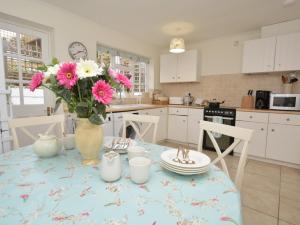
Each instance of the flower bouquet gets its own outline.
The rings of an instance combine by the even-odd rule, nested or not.
[[[76,145],[79,149],[84,159],[84,164],[93,164],[97,163],[98,155],[100,147],[103,141],[103,133],[101,125],[106,116],[106,106],[112,102],[114,91],[129,90],[133,87],[129,78],[123,74],[116,72],[107,65],[100,66],[95,62],[91,60],[81,60],[78,62],[65,62],[59,63],[57,59],[53,59],[51,65],[40,67],[38,72],[34,74],[29,85],[31,92],[42,86],[52,91],[57,97],[55,109],[64,101],[67,105],[70,113],[76,112],[77,116],[77,127],[75,133]]]

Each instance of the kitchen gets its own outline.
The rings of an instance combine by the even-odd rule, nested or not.
[[[123,21],[129,24],[125,26],[108,19],[108,12],[101,15],[89,15],[81,10],[79,1],[68,6],[58,1],[32,0],[25,3],[19,0],[1,2],[3,7],[0,11],[0,30],[10,30],[8,24],[26,25],[24,29],[32,27],[43,32],[42,43],[49,43],[49,56],[64,60],[71,60],[73,55],[70,46],[73,42],[79,42],[78,46],[74,45],[75,50],[86,51],[89,58],[101,63],[109,58],[114,68],[131,77],[134,91],[130,93],[123,92],[115,95],[113,103],[107,109],[108,114],[102,126],[105,136],[122,136],[124,111],[139,115],[159,116],[157,135],[157,144],[175,148],[183,146],[196,150],[199,143],[200,120],[209,121],[254,130],[253,135],[248,147],[248,155],[243,186],[241,193],[243,217],[244,224],[264,224],[295,225],[300,223],[299,211],[300,207],[299,193],[300,165],[299,137],[300,131],[300,84],[298,80],[300,75],[300,14],[299,1],[276,1],[272,7],[266,2],[255,1],[246,3],[257,15],[256,20],[241,2],[231,1],[228,6],[214,1],[203,3],[194,2],[187,5],[195,18],[189,17],[186,12],[174,20],[174,15],[166,14],[167,3],[153,3],[152,10],[162,4],[157,17],[153,22],[138,20],[132,15]],[[15,117],[44,115],[45,108],[28,109],[13,105],[7,110],[13,110]],[[242,149],[240,145],[234,149],[233,154],[225,157],[230,175],[236,173],[240,154]],[[204,132],[203,146],[204,152],[212,158],[218,157],[208,136]],[[214,135],[222,151],[235,141],[233,137]],[[199,8],[203,8],[216,17],[215,21],[202,9],[202,15],[196,16],[196,10],[192,10],[193,4]],[[100,4],[90,0],[85,6],[86,11],[99,8]],[[69,132],[74,132],[72,115],[68,114],[67,124]],[[135,138],[134,129],[127,128],[127,136]],[[179,12],[183,5],[176,1],[173,10]],[[45,106],[54,108],[54,100],[52,96]],[[1,139],[10,143],[9,135],[4,133]],[[143,139],[150,143],[152,130]],[[138,7],[142,12],[146,6],[141,3]],[[174,49],[178,51],[184,49],[183,53],[171,53]],[[8,93],[1,92],[1,101]],[[14,89],[13,81],[5,79]],[[67,112],[66,108],[59,108],[60,112]],[[72,24],[81,29],[72,29]],[[2,38],[9,34],[0,33]],[[140,124],[140,130],[147,128]],[[208,21],[205,26],[200,21]],[[1,129],[6,130],[4,122]],[[6,88],[0,83],[1,90]],[[117,7],[113,3],[108,7]],[[49,57],[42,61],[51,61]],[[18,99],[17,94],[11,98]],[[226,20],[226,15],[232,15]],[[29,143],[24,139],[24,145]],[[117,5],[122,3],[114,1]]]

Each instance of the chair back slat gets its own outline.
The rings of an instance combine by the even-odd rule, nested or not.
[[[9,127],[10,128],[12,132],[14,148],[18,148],[20,147],[19,140],[17,134],[16,129],[19,129],[24,133],[30,138],[34,141],[38,139],[25,127],[32,127],[42,125],[50,125],[47,129],[45,133],[45,134],[49,134],[52,131],[56,124],[60,124],[60,127],[62,135],[64,134],[64,125],[65,117],[64,113],[59,115],[47,116],[34,117],[18,118],[8,121]]]
[[[226,174],[228,177],[229,175],[229,174],[227,166],[225,161],[223,157],[222,158],[222,153],[212,133],[210,132],[212,131],[207,131],[207,133],[217,153],[219,157],[219,161],[221,161],[221,163],[223,170]]]
[[[152,143],[156,143],[156,140],[157,128],[159,120],[159,116],[141,115],[132,114],[128,113],[124,113],[123,116],[123,128],[122,137],[125,138],[126,138],[126,130],[127,122],[132,126],[138,138],[143,141],[145,136],[150,130],[153,125],[154,127],[154,128],[152,136]],[[141,132],[139,128],[137,127],[135,123],[146,124],[148,124],[146,128]]]
[[[244,169],[246,162],[248,148],[248,144],[253,134],[253,130],[232,126],[221,124],[200,120],[200,132],[198,146],[198,151],[202,151],[202,147],[204,134],[205,130],[210,139],[217,153],[218,157],[212,161],[212,164],[217,164],[215,163],[221,162],[221,166],[225,173],[229,176],[228,168],[224,159],[224,157],[234,150],[240,142],[243,146],[238,165],[237,172],[235,178],[235,182],[236,186],[240,189],[242,184],[242,181],[244,173]],[[213,133],[217,133],[235,138],[233,143],[223,152],[221,152],[220,148]]]
[[[35,141],[38,139],[32,135],[27,129],[23,127],[19,127],[22,132],[23,130],[23,134],[24,133],[30,138],[34,141]]]

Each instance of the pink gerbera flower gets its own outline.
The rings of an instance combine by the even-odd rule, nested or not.
[[[116,75],[116,80],[125,86],[126,88],[131,89],[132,85],[131,81],[124,75],[119,73]]]
[[[59,82],[59,84],[64,86],[65,88],[70,89],[77,83],[78,77],[76,73],[76,64],[74,63],[65,63],[61,65],[57,73],[57,79]]]
[[[29,86],[30,91],[32,91],[33,92],[36,88],[40,87],[44,78],[44,74],[42,72],[38,72],[33,75],[30,83]]]
[[[115,78],[117,75],[116,71],[112,70],[114,69],[109,68],[108,70],[108,74],[112,77]]]
[[[102,80],[100,80],[96,82],[92,88],[92,92],[94,97],[98,102],[106,105],[110,103],[112,100],[113,94],[113,90],[111,86],[104,81]]]

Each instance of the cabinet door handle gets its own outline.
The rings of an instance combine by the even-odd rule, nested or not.
[[[254,118],[252,117],[254,116],[249,116],[250,119]]]
[[[197,121],[198,124],[200,124],[200,121]]]
[[[172,79],[176,79],[175,78],[173,75]]]
[[[261,131],[264,131],[264,128],[261,128]]]
[[[287,118],[286,121],[290,121],[290,118]]]
[[[176,77],[179,79],[182,77],[178,76]]]
[[[276,129],[271,129],[272,132],[276,131],[274,130]]]
[[[183,122],[186,122],[186,120],[183,120]]]

